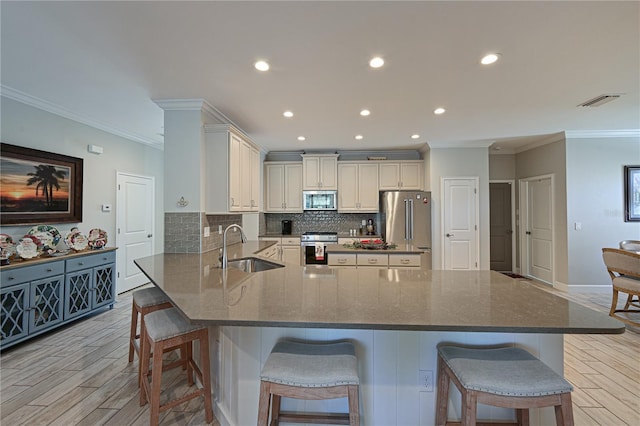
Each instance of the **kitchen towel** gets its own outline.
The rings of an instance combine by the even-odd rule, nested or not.
[[[319,243],[315,243],[315,256],[316,260],[324,260],[324,243],[317,242]]]

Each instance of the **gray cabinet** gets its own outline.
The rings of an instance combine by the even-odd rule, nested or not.
[[[3,349],[76,318],[83,316],[108,305],[112,306],[115,300],[115,250],[106,250],[73,255],[65,260],[38,260],[33,263],[25,262],[24,266],[8,268],[4,267],[0,272],[0,297],[1,301],[0,342]]]

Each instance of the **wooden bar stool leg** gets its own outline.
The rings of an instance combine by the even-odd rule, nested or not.
[[[200,334],[200,358],[202,366],[202,379],[204,383],[202,383],[204,391],[205,407],[205,416],[207,423],[211,423],[213,421],[212,398],[210,368],[209,343],[208,336],[208,330],[204,329]]]
[[[446,372],[444,366],[442,359],[438,356],[438,371],[436,405],[436,426],[445,426],[447,421],[448,409],[448,401],[450,381],[449,377]]]
[[[270,395],[270,383],[261,380],[260,389],[257,426],[267,426],[269,417]]]
[[[281,405],[281,397],[282,396],[273,394],[271,397],[271,423],[270,421],[271,426],[274,426],[279,425],[279,420]]]
[[[162,343],[153,343],[153,350],[154,354],[153,359],[153,364],[151,376],[150,397],[151,404],[150,411],[150,425],[157,425],[159,418],[159,412],[161,388],[162,368],[162,361],[163,347]],[[150,342],[146,345],[151,346]]]
[[[147,394],[147,387],[142,382],[142,380],[147,380],[148,370],[149,372],[150,350],[150,345],[141,346],[141,351],[139,357],[141,360],[141,368],[145,373],[143,374],[139,372],[138,376],[139,380],[138,384],[140,388],[140,406],[145,405],[149,399],[149,397]],[[147,337],[144,333],[141,337],[141,342],[147,339]]]
[[[475,391],[465,390],[462,393],[461,424],[463,426],[475,426],[477,421],[477,397]]]
[[[137,335],[137,324],[138,312],[135,303],[132,303],[132,312],[130,332],[130,336],[129,353],[128,361],[129,363],[133,362],[135,349],[134,348],[134,341]]]
[[[530,425],[529,416],[529,409],[516,409],[516,413],[517,421],[519,426],[528,426]]]
[[[555,407],[556,420],[557,426],[573,426],[574,422],[572,408],[571,395],[570,393],[566,393],[561,395],[561,405]]]
[[[348,385],[348,396],[349,416],[350,426],[360,426],[359,409],[359,395],[358,386],[354,385]]]

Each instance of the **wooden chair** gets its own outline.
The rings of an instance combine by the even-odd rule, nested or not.
[[[201,325],[192,324],[175,308],[154,311],[146,316],[146,325],[142,339],[146,340],[142,348],[142,377],[140,393],[140,407],[150,402],[150,425],[158,425],[159,413],[197,397],[203,396],[205,409],[205,421],[210,424],[213,420],[210,367],[208,328]],[[194,384],[194,372],[203,387],[181,397],[161,403],[161,383],[163,371],[183,366],[187,374],[187,382],[190,387]],[[180,347],[181,358],[164,366],[162,356],[166,349]],[[193,361],[192,344],[193,340],[199,340],[201,369]],[[152,349],[155,354],[150,372],[149,367]]]
[[[258,426],[278,425],[280,421],[290,423],[310,423],[359,425],[359,378],[357,372],[357,361],[353,344],[347,342],[318,344],[284,341],[275,345],[262,370],[258,414]],[[281,397],[309,400],[330,399],[348,397],[349,414],[338,414],[334,413],[320,414],[280,412]],[[269,412],[271,408],[271,421],[269,424]]]
[[[619,243],[620,249],[640,253],[640,240],[624,240]],[[626,309],[630,305],[640,308],[640,297],[633,297],[633,295],[628,295]]]
[[[612,304],[609,315],[623,322],[637,327],[640,326],[640,317],[638,317],[639,321],[635,321],[616,314],[621,312],[634,313],[640,313],[640,309],[636,307],[632,300],[633,296],[640,296],[640,253],[612,248],[603,248],[603,259],[612,280],[613,290]],[[627,300],[623,309],[617,309],[618,297],[619,291],[628,295]]]
[[[143,333],[145,326],[145,316],[150,313],[158,310],[170,308],[173,306],[163,292],[156,287],[143,288],[145,289],[135,290],[133,293],[132,312],[130,334],[129,356],[128,361],[132,362],[134,358],[134,352],[138,357],[138,380],[140,383],[141,375],[141,347],[144,342],[140,337]],[[140,332],[138,332],[138,319],[140,319]]]
[[[454,383],[462,395],[461,423],[453,422],[465,426],[477,425],[477,403],[516,409],[517,423],[494,423],[501,425],[508,424],[529,425],[529,409],[554,406],[557,425],[573,426],[573,416],[571,398],[572,386],[566,380],[524,349],[513,347],[482,349],[440,345],[438,349],[438,377],[436,411],[436,426],[444,426],[448,424],[447,417],[450,381]]]

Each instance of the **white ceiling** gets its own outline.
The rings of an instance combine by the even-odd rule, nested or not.
[[[146,143],[163,143],[163,112],[152,100],[202,98],[222,112],[266,151],[341,149],[396,149],[414,147],[487,146],[495,142],[508,151],[561,131],[589,132],[640,129],[640,2],[363,2],[19,2],[1,1],[1,80],[3,95],[44,105],[78,119]],[[596,108],[576,107],[583,101],[607,93],[624,93],[620,99]],[[488,52],[500,52],[501,60],[492,66],[480,66],[479,59]],[[265,59],[271,63],[271,71],[262,74],[252,67],[256,59]],[[378,54],[387,62],[381,70],[370,69],[367,61]],[[440,117],[431,112],[440,105],[448,111]],[[358,116],[362,107],[372,110],[368,118]],[[289,120],[281,115],[289,108],[296,115]],[[365,135],[362,141],[353,140],[356,134]],[[296,139],[300,134],[308,138],[304,143]],[[416,140],[409,139],[415,132],[422,136]]]

